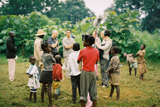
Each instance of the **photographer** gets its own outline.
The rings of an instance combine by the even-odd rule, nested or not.
[[[103,87],[108,87],[109,86],[108,82],[108,78],[109,78],[108,74],[104,72],[107,70],[107,64],[109,60],[109,52],[112,46],[112,40],[109,38],[110,34],[110,30],[106,30],[101,32],[101,37],[103,40],[101,45],[100,45],[97,43],[95,43],[95,44],[97,48],[102,50],[103,52],[103,54],[101,54],[100,59],[100,67],[101,69],[102,83],[99,85]]]

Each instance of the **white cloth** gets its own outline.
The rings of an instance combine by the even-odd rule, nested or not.
[[[33,75],[33,77],[29,78],[28,85],[29,86],[34,88],[35,89],[39,88],[40,87],[39,78],[38,77],[39,73],[37,67],[34,65],[30,65],[29,69],[25,72],[28,74]]]
[[[15,59],[8,59],[8,63],[9,73],[9,80],[12,81],[14,80],[15,73],[15,69],[16,63]]]
[[[109,59],[109,52],[112,46],[112,40],[109,38],[105,40],[103,39],[102,43],[100,43],[102,44],[97,46],[97,47],[102,50],[104,50],[103,58],[107,59],[108,61]],[[100,45],[105,44],[104,46],[103,46]]]
[[[77,60],[79,55],[79,51],[74,51],[69,55],[68,60],[67,69],[70,73],[71,76],[76,76],[80,74],[81,72],[79,70],[79,63],[78,65]]]

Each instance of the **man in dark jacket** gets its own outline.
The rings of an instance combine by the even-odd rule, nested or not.
[[[6,58],[8,59],[9,75],[9,80],[12,81],[14,80],[15,70],[15,64],[16,64],[15,60],[17,56],[16,57],[16,52],[17,48],[16,48],[14,40],[15,34],[14,32],[10,31],[9,34],[10,38],[8,38],[7,43],[7,49],[5,50],[7,50],[6,54]]]

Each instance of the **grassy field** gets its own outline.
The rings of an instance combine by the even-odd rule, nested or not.
[[[128,75],[128,67],[126,63],[121,63],[122,67],[121,68],[120,89],[120,99],[119,101],[115,101],[116,97],[116,91],[114,91],[113,97],[108,99],[101,98],[103,97],[101,96],[108,95],[109,95],[110,91],[110,87],[106,88],[98,87],[98,94],[97,107],[148,107],[155,106],[160,107],[160,67],[156,66],[156,64],[151,63],[147,63],[147,65],[148,73],[144,75],[144,79],[143,81],[139,79],[139,74],[135,77],[133,74],[133,70],[131,76]],[[23,62],[23,64],[21,60],[21,63],[17,62],[16,67],[15,80],[12,82],[9,81],[8,76],[8,64],[6,63],[1,63],[0,66],[0,107],[10,107],[14,106],[19,107],[47,107],[49,103],[48,100],[48,95],[49,94],[45,93],[45,99],[43,104],[41,101],[41,88],[38,89],[37,94],[37,102],[33,103],[29,101],[29,96],[30,90],[28,86],[27,87],[28,81],[28,75],[26,74],[26,70],[27,70],[29,66],[29,62]],[[62,81],[61,96],[56,100],[52,99],[54,105],[56,105],[59,107],[80,107],[80,104],[78,103],[74,105],[70,104],[72,103],[71,80],[66,78]],[[101,81],[101,76],[99,71],[99,79],[97,83],[98,85]],[[5,60],[7,59],[2,59]],[[79,100],[79,95],[78,98]]]

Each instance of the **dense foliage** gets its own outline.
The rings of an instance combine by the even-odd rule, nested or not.
[[[160,25],[157,23],[160,23],[160,15],[158,14],[160,10],[160,0],[139,0],[141,1],[137,0],[114,0],[115,4],[114,4],[110,7],[105,11],[116,11],[119,15],[127,11],[125,10],[128,9],[132,11],[137,11],[142,15],[145,17],[143,18],[141,24],[141,28],[143,31],[146,30],[150,32],[151,33],[153,33],[156,28],[160,28]]]
[[[146,53],[147,59],[154,60],[158,58],[160,58],[160,35],[159,37],[160,31],[158,30],[155,31],[154,34],[150,34],[146,32],[142,32],[138,31],[138,30],[140,26],[138,18],[139,17],[139,13],[135,11],[125,10],[128,12],[119,15],[114,11],[110,11],[104,23],[100,24],[98,27],[94,27],[93,24],[95,17],[90,18],[90,17],[86,18],[81,21],[80,21],[75,24],[71,24],[71,22],[69,21],[62,22],[58,19],[51,19],[46,16],[41,14],[37,12],[32,12],[30,15],[26,16],[4,15],[0,16],[0,53],[5,53],[6,49],[6,41],[9,36],[8,37],[8,32],[12,30],[13,31],[14,31],[16,35],[15,40],[16,45],[18,48],[18,54],[24,56],[28,56],[32,54],[33,54],[33,47],[34,41],[36,37],[35,34],[37,33],[38,29],[43,29],[47,34],[44,39],[44,41],[51,36],[51,32],[55,29],[58,30],[59,36],[58,36],[60,47],[60,52],[61,56],[63,52],[62,44],[62,40],[65,35],[65,33],[67,29],[71,29],[72,33],[76,36],[75,40],[81,44],[82,47],[82,41],[81,34],[87,33],[91,33],[95,30],[99,29],[99,32],[105,29],[107,29],[111,30],[111,36],[112,40],[116,43],[116,45],[120,47],[121,51],[120,55],[122,59],[123,58],[122,54],[125,52],[129,53],[133,53],[136,54],[136,52],[140,49],[140,45],[143,43],[147,44]]]

